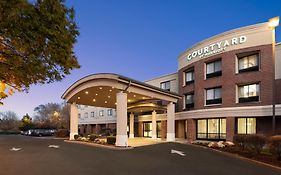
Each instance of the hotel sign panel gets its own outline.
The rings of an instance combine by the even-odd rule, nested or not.
[[[189,54],[188,53],[187,57],[186,57],[188,61],[192,60],[192,59],[197,57],[202,58],[203,58],[207,56],[211,56],[211,55],[220,53],[226,50],[226,48],[227,48],[234,45],[239,45],[244,43],[247,42],[247,36],[243,36],[245,35],[242,36],[234,37],[228,40],[225,40],[210,44],[210,45],[203,47],[197,50],[193,51]]]

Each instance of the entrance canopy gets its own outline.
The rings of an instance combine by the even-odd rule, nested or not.
[[[79,80],[69,87],[64,93],[61,97],[68,103],[74,103],[82,105],[94,106],[110,108],[116,108],[117,103],[116,100],[116,94],[121,91],[127,93],[128,111],[141,111],[150,110],[154,108],[157,109],[162,108],[161,106],[150,103],[145,105],[144,103],[148,101],[162,100],[170,102],[176,103],[179,98],[182,98],[178,94],[164,90],[154,86],[149,85],[145,83],[122,76],[121,75],[105,73],[95,74],[87,76]]]

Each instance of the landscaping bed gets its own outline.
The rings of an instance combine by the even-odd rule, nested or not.
[[[233,142],[229,142],[221,141],[217,142],[197,141],[193,142],[193,144],[207,147],[224,152],[225,152],[241,156],[250,159],[268,164],[276,166],[281,167],[281,136],[278,136],[266,137],[262,135],[254,134],[256,135],[235,135],[233,139]]]

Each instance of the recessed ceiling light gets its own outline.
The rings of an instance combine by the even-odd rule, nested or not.
[[[129,100],[128,98],[128,102],[131,102],[130,98]]]
[[[95,95],[97,96],[99,94],[96,93]]]
[[[145,97],[142,97],[142,99],[145,99]]]
[[[80,97],[77,97],[77,99],[80,99]]]
[[[113,89],[108,90],[111,92],[112,90]]]
[[[102,87],[99,87],[99,89],[102,89]]]
[[[110,98],[110,96],[107,97]]]
[[[133,96],[136,97],[136,95]]]
[[[114,104],[117,105],[117,103]]]
[[[94,103],[96,100],[97,99],[93,99]]]
[[[107,103],[107,101],[104,102]]]
[[[90,92],[86,91],[85,94],[88,94]]]
[[[114,89],[114,87],[111,88]]]

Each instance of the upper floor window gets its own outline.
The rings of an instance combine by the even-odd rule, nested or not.
[[[255,101],[259,101],[259,83],[255,83],[257,84],[252,84],[240,86],[238,88],[238,93],[239,103],[242,103]]]
[[[221,64],[221,60],[216,60],[218,61],[211,62],[206,64],[206,78],[216,77],[217,76],[221,76],[222,74]]]
[[[238,59],[238,67],[239,73],[243,72],[254,71],[258,71],[259,69],[259,54],[254,54],[252,55],[246,56],[239,58]]]
[[[79,112],[78,116],[79,120],[81,118],[81,114]]]
[[[112,116],[113,112],[112,114],[112,109],[108,109],[107,112],[108,112],[108,116]]]
[[[168,81],[160,83],[160,88],[165,90],[170,91],[170,81]]]
[[[104,116],[104,110],[100,110],[99,112],[99,116]]]
[[[194,70],[190,70],[186,72],[185,73],[185,83],[188,84],[194,82]]]
[[[85,112],[84,115],[85,118],[88,118],[88,112]]]
[[[93,112],[91,112],[91,117],[95,117],[95,113]]]
[[[192,94],[186,94],[185,97],[185,108],[188,109],[195,107],[194,106],[194,93],[190,93]]]
[[[206,105],[215,104],[221,104],[222,102],[222,97],[221,92],[222,88],[221,87],[218,87],[214,88],[206,89]]]

